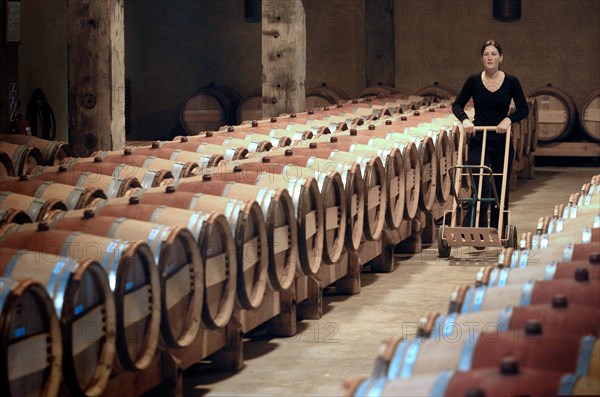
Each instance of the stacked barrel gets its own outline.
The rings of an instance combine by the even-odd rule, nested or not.
[[[61,371],[50,373],[47,368],[62,368],[62,388],[71,394],[100,395],[114,376],[124,372],[140,373],[155,365],[157,352],[181,352],[202,359],[193,347],[204,330],[224,330],[237,312],[263,319],[258,313],[268,310],[270,319],[285,305],[264,300],[297,293],[303,279],[319,280],[325,268],[334,268],[352,256],[363,264],[374,258],[367,247],[378,246],[377,252],[389,250],[389,235],[401,229],[409,230],[402,238],[423,231],[412,226],[425,217],[438,217],[451,202],[449,168],[456,163],[458,132],[449,101],[426,97],[371,96],[305,112],[256,121],[161,142],[96,153],[86,158],[66,157],[59,161],[32,164],[19,176],[7,176],[0,181],[0,241],[2,245],[2,276],[23,284],[44,286],[47,297],[36,298],[41,324],[2,336],[2,344],[20,349],[33,349],[26,338],[57,332],[51,321],[55,315],[62,343],[45,348],[46,356],[28,366],[19,354],[9,355],[17,370],[8,374],[10,395],[20,395],[24,387],[54,390]],[[42,301],[50,299],[56,312],[44,315]],[[24,287],[9,285],[20,292]]]
[[[476,274],[474,285],[459,285],[450,295],[448,315],[428,311],[420,321],[417,337],[408,338],[398,337],[385,340],[375,360],[371,377],[348,378],[343,387],[347,396],[479,395],[600,395],[600,183],[600,182],[600,174],[568,198],[568,203],[559,205],[545,217],[539,219],[537,230],[523,234],[518,249],[505,248],[499,256],[497,266],[482,267]]]
[[[30,173],[32,169],[39,165],[58,165],[62,160],[68,156],[68,146],[66,142],[58,141],[51,141],[31,136],[11,134],[0,134],[0,180],[6,177],[24,175]]]

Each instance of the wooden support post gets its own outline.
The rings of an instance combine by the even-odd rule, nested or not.
[[[423,215],[420,210],[415,217],[411,222],[411,233],[409,237],[402,241],[396,246],[395,251],[398,253],[418,253],[422,252],[422,246],[423,242],[422,240],[423,220],[421,219]]]
[[[226,345],[211,356],[212,368],[220,370],[237,371],[243,368],[244,364],[243,349],[243,337],[242,326],[235,316],[232,316],[225,329],[226,335]]]
[[[266,326],[267,334],[272,336],[289,337],[297,334],[297,308],[295,292],[295,288],[292,287],[288,290],[279,292],[280,300],[280,311],[278,315],[266,322]]]
[[[120,149],[125,145],[125,102],[124,25],[123,0],[106,0],[100,1],[78,0],[67,0],[68,24],[68,80],[69,142],[71,151],[77,156],[89,156],[93,151]]]
[[[359,294],[361,290],[361,263],[358,254],[349,252],[347,254],[348,270],[347,275],[340,279],[336,281],[335,285],[337,294]]]
[[[181,366],[181,361],[169,351],[164,351],[161,358],[164,377],[162,386],[166,389],[163,396],[174,397],[179,397],[183,395],[183,369]]]
[[[306,278],[307,298],[298,304],[297,310],[297,314],[300,319],[318,320],[322,317],[323,311],[323,288],[319,279],[313,276],[307,276]]]
[[[378,85],[395,86],[395,60],[394,9],[394,0],[365,0],[365,20],[366,62],[366,87]]]
[[[370,267],[373,272],[383,273],[387,273],[391,272],[395,269],[395,265],[394,250],[395,244],[393,243],[391,233],[387,230],[384,229],[381,240],[382,247],[382,251],[380,255],[369,262]]]
[[[262,84],[263,106],[263,117],[271,117],[283,113],[301,112],[305,110],[306,58],[306,40],[305,13],[301,0],[262,0],[262,61],[263,73]]]
[[[436,242],[436,229],[434,215],[432,212],[428,211],[429,212],[424,212],[423,226],[421,234],[422,238],[422,244],[426,245],[430,245]]]

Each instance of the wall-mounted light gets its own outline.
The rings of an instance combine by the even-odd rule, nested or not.
[[[521,17],[521,0],[493,0],[493,15],[494,19],[503,22],[511,22],[519,20]]]

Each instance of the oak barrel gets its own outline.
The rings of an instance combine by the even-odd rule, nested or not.
[[[2,395],[11,397],[28,396],[54,396],[58,394],[59,386],[61,381],[63,345],[59,324],[52,300],[43,285],[38,281],[29,278],[18,280],[12,280],[8,278],[0,278],[0,356],[2,360],[0,367],[2,383]]]
[[[185,227],[191,232],[195,239],[204,265],[204,299],[202,316],[204,324],[212,328],[221,328],[227,324],[233,312],[236,294],[237,271],[235,251],[231,229],[224,215],[216,212],[202,212],[170,207],[165,205],[141,204],[138,197],[130,197],[129,204],[100,206],[95,209],[95,214],[100,216],[123,217],[164,225]]]
[[[267,233],[269,264],[268,272],[270,285],[276,290],[280,291],[289,289],[293,283],[297,264],[297,249],[298,239],[294,205],[289,193],[286,188],[270,188],[254,186],[238,183],[213,180],[209,174],[204,176],[181,179],[177,181],[177,190],[196,193],[201,193],[243,200],[255,200],[261,207],[267,227]]]
[[[551,142],[563,140],[570,135],[575,126],[577,119],[577,111],[575,103],[571,97],[563,90],[548,84],[547,87],[536,89],[528,96],[537,100],[538,105],[537,114],[538,118],[537,129],[537,136],[538,142]]]
[[[98,262],[90,260],[80,261],[66,257],[26,250],[18,250],[4,246],[0,253],[0,272],[11,279],[34,278],[42,283],[53,300],[54,306],[60,322],[63,342],[63,380],[74,395],[84,395],[91,396],[100,395],[106,387],[115,357],[116,321],[115,304],[106,272]]]
[[[151,169],[123,163],[111,162],[99,157],[94,157],[93,162],[82,162],[75,158],[68,158],[63,161],[63,165],[73,170],[111,176],[116,179],[125,179],[131,177],[135,177],[140,183],[142,188],[148,188],[168,184],[174,177],[170,170],[162,169]]]
[[[436,97],[443,100],[446,99],[451,99],[459,95],[456,89],[450,86],[446,85],[441,85],[437,82],[433,82],[432,85],[425,86],[415,91],[414,95],[427,96],[431,96]]]
[[[393,87],[384,85],[374,85],[366,88],[357,95],[361,98],[373,97],[390,97],[399,94],[399,91]]]
[[[146,153],[140,147],[138,153],[133,151],[138,149],[129,147],[121,151],[109,152],[103,151],[93,153],[93,158],[78,158],[77,161],[94,161],[95,157],[101,157],[104,161],[116,163],[122,163],[134,166],[150,169],[161,169],[170,171],[175,179],[182,178],[199,173],[199,165],[196,161],[180,160],[172,159],[173,153],[167,153],[164,151],[158,150],[152,154]]]
[[[249,310],[258,308],[262,303],[266,289],[267,281],[268,257],[267,227],[260,207],[255,200],[240,200],[206,194],[177,191],[174,186],[168,186],[164,188],[155,188],[136,191],[133,195],[143,204],[163,205],[167,202],[170,207],[179,208],[194,211],[217,212],[225,215],[229,223],[234,239],[238,278],[237,285],[237,298],[242,308]],[[124,204],[129,202],[130,198],[120,198],[106,201],[106,205]]]
[[[430,374],[421,375],[406,379],[373,378],[346,382],[345,396],[367,396],[371,397],[382,396],[408,396],[408,397],[429,395],[434,396],[512,396],[529,395],[538,396],[592,394],[600,387],[600,381],[586,377],[580,377],[574,374],[565,374],[560,372],[523,367],[512,357],[504,357],[501,362],[491,367],[475,369],[463,372],[459,371],[446,370]]]
[[[306,90],[306,108],[310,109],[332,105],[336,104],[342,101],[342,100],[349,99],[348,97],[338,90],[332,89],[324,84],[320,86],[314,87]]]
[[[598,337],[600,330],[600,308],[589,306],[570,304],[564,295],[556,294],[551,304],[540,304],[516,307],[508,305],[501,309],[489,310],[473,313],[460,314],[456,313],[451,313],[443,316],[435,312],[428,312],[419,321],[419,335],[435,338],[444,338],[455,341],[459,334],[471,334],[477,332],[495,332],[509,330],[522,329],[528,321],[537,320],[546,332],[556,333],[561,332],[568,334],[585,336],[589,334]]]
[[[26,145],[18,145],[0,141],[0,152],[3,152],[10,156],[14,171],[16,175],[24,175],[28,174],[36,167],[40,165],[45,165],[41,151],[34,147]]]
[[[530,280],[548,280],[569,278],[572,279],[576,277],[576,273],[585,273],[590,280],[596,280],[600,279],[600,263],[592,264],[588,261],[566,262],[568,263],[553,261],[547,264],[532,264],[525,267],[512,267],[499,268],[495,266],[487,266],[479,270],[477,278],[477,285],[498,286],[527,283]]]
[[[243,98],[239,105],[237,109],[237,115],[236,124],[240,124],[249,122],[253,120],[259,120],[264,118],[262,109],[263,107],[262,88],[256,88]]]
[[[340,151],[325,144],[310,143],[308,147],[294,147],[293,150],[294,155],[310,156],[305,166],[309,168],[321,171],[328,170],[331,165],[339,164],[335,167],[351,166],[355,163],[359,165],[363,182],[364,194],[364,235],[367,240],[377,240],[381,235],[385,222],[387,202],[387,193],[386,188],[388,183],[381,159],[377,156],[361,156],[346,152]]]
[[[322,262],[324,225],[323,218],[323,205],[320,192],[316,180],[312,175],[305,178],[297,178],[289,179],[285,176],[261,171],[247,163],[246,167],[239,165],[235,166],[231,172],[225,171],[218,171],[211,174],[213,180],[227,182],[232,182],[274,189],[287,189],[293,201],[298,232],[298,245],[297,249],[298,255],[298,270],[307,275],[317,275]]]
[[[45,219],[49,213],[56,210],[61,211],[67,211],[67,207],[63,201],[54,198],[44,199],[31,196],[7,191],[0,192],[0,210],[4,210],[15,209],[24,211],[34,221],[41,221]]]
[[[385,183],[383,186],[385,193],[386,202],[385,207],[385,221],[389,228],[394,229],[399,227],[402,220],[405,208],[405,197],[406,187],[405,166],[403,157],[399,149],[395,148],[387,149],[380,149],[352,141],[356,130],[352,130],[348,136],[347,134],[338,137],[338,133],[315,139],[321,147],[330,148],[331,152],[331,160],[339,160],[338,154],[342,152],[350,153],[353,157],[349,158],[364,159],[374,159],[379,158],[382,163],[385,174]],[[293,148],[294,152],[298,152],[297,148]],[[346,158],[350,155],[342,155]]]
[[[128,176],[122,178],[114,177],[107,175],[94,173],[87,171],[81,171],[69,168],[69,166],[62,165],[57,167],[37,167],[28,177],[31,179],[56,182],[81,188],[102,189],[107,198],[120,197],[126,195],[132,189],[142,187],[139,181],[136,177]]]
[[[306,168],[291,164],[271,162],[273,158],[281,161],[282,157],[273,157],[268,156],[260,158],[260,163],[252,162],[259,159],[236,162],[243,169],[252,169],[281,176],[287,181],[298,180],[306,180],[313,176],[317,182],[323,206],[324,239],[323,260],[325,264],[334,264],[338,262],[342,252],[346,230],[346,195],[340,174],[336,171],[329,173],[322,173]]]
[[[387,377],[393,379],[404,379],[423,374],[452,369],[463,371],[491,366],[501,361],[504,356],[511,356],[528,367],[567,373],[575,373],[581,376],[599,377],[591,371],[592,353],[600,347],[600,341],[592,336],[574,336],[562,333],[551,334],[545,333],[539,323],[532,321],[526,325],[524,330],[480,332],[462,336],[456,340],[415,338],[410,339],[394,338],[384,341],[375,362],[371,377]]]
[[[203,301],[204,267],[197,244],[192,235],[185,227],[164,225],[124,218],[105,216],[95,216],[90,209],[84,211],[84,217],[72,216],[67,212],[47,223],[51,229],[75,231],[111,238],[146,241],[151,250],[158,269],[161,295],[161,335],[168,346],[172,348],[187,347],[195,338],[200,328]]]
[[[589,93],[584,99],[579,114],[581,126],[586,135],[586,137],[593,141],[600,142],[600,88],[598,88]]]
[[[208,159],[202,162],[197,161],[202,168],[218,166],[221,160],[234,160],[240,158],[244,158],[247,154],[249,150],[245,147],[232,147],[224,146],[216,148],[213,144],[222,144],[227,137],[227,134],[214,134],[215,139],[210,138],[214,136],[212,132],[207,132],[202,141],[191,140],[189,137],[183,136],[178,139],[166,142],[159,142],[160,147],[174,150],[178,150],[183,152],[202,153],[201,155],[195,158],[202,159]],[[191,153],[184,153],[177,156],[185,156],[188,158],[193,158]],[[207,143],[212,144],[207,146]],[[212,151],[207,149],[213,149]]]
[[[0,226],[11,223],[20,224],[26,223],[30,223],[33,221],[26,212],[22,210],[13,208],[0,208]]]
[[[127,370],[134,371],[145,369],[150,365],[157,348],[160,334],[160,288],[157,269],[149,247],[144,241],[114,239],[78,232],[59,230],[48,231],[46,224],[38,223],[38,230],[20,230],[32,228],[13,225],[0,228],[0,242],[5,246],[70,257],[80,261],[93,260],[101,264],[107,273],[111,290],[114,294],[116,309],[116,334],[117,352],[121,366]]]
[[[181,123],[187,132],[193,134],[202,131],[213,131],[217,130],[224,125],[232,125],[237,124],[236,112],[242,98],[240,94],[235,90],[225,86],[215,85],[212,84],[199,89],[188,98],[181,110],[180,117]]]
[[[600,283],[591,281],[586,277],[577,274],[577,279],[560,279],[544,281],[529,280],[526,283],[491,287],[483,286],[477,287],[459,286],[452,292],[449,307],[449,312],[467,313],[498,309],[507,305],[516,306],[525,306],[536,304],[550,303],[555,294],[564,295],[570,303],[589,306],[600,307]]]
[[[15,176],[15,172],[12,161],[9,155],[5,152],[0,149],[0,178],[3,179],[7,177],[13,177]]]
[[[106,199],[106,196],[101,189],[92,187],[77,187],[49,181],[30,179],[23,174],[18,180],[10,180],[0,181],[0,190],[13,192],[46,200],[51,199],[61,200],[69,210],[84,208],[94,204],[98,200]]]
[[[328,160],[320,159],[315,164],[315,159],[310,156],[295,154],[293,149],[286,149],[281,156],[281,151],[276,151],[260,155],[259,158],[265,157],[269,157],[270,161],[288,166],[296,166],[310,169],[320,179],[325,175],[330,175],[334,173],[339,173],[344,187],[346,202],[346,233],[345,246],[351,251],[356,252],[361,245],[362,238],[364,231],[364,186],[361,174],[360,167],[357,163],[348,164],[344,164]],[[256,157],[252,157],[243,161],[256,161]],[[312,166],[307,165],[312,162]]]
[[[63,141],[56,141],[43,139],[33,136],[29,136],[17,134],[0,134],[0,141],[7,141],[7,142],[19,145],[25,145],[34,147],[40,150],[45,165],[60,165],[61,161],[68,156],[68,143]]]
[[[422,163],[416,145],[412,142],[405,144],[389,142],[369,135],[367,131],[353,129],[346,132],[314,139],[317,142],[334,142],[339,147],[352,153],[363,154],[375,154],[381,157],[385,164],[386,174],[389,174],[390,184],[387,216],[394,218],[395,222],[399,222],[397,212],[401,210],[403,219],[409,220],[414,218],[418,209],[420,195]],[[398,166],[399,160],[393,159],[396,150],[401,153],[404,170],[399,170],[394,167],[393,171],[388,170],[390,165]],[[401,187],[402,174],[404,174],[404,193],[396,196],[394,186],[397,180]],[[404,203],[404,208],[400,210],[397,206],[402,199]]]

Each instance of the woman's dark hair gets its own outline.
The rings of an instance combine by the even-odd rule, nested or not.
[[[494,46],[498,51],[499,55],[502,55],[502,49],[500,44],[494,40],[492,40],[490,39],[485,42],[481,48],[481,55],[483,56],[484,51],[487,46]]]

